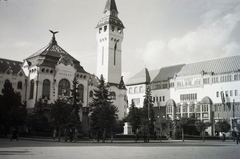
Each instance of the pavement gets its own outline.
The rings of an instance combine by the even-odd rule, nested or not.
[[[68,142],[53,140],[50,138],[41,138],[37,137],[33,138],[26,138],[20,137],[18,141],[14,140],[12,141],[8,138],[0,138],[0,158],[7,159],[16,159],[14,158],[23,159],[69,159],[67,158],[76,159],[96,159],[94,158],[103,159],[238,159],[240,155],[240,144],[238,145],[234,142],[232,140],[228,140],[224,142],[220,140],[205,140],[204,142],[201,140],[186,140],[183,142],[180,140],[162,140],[162,143],[158,140],[152,140],[148,143],[144,143],[143,140],[137,142],[136,144],[134,140],[114,140],[113,143],[109,142],[105,143],[98,143],[91,140],[81,140],[77,142]]]

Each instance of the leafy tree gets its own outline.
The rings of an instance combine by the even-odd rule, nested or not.
[[[178,123],[178,124],[182,131],[182,140],[184,143],[184,130],[187,126],[189,123],[189,119],[185,117],[182,118],[181,117]]]
[[[155,120],[153,106],[154,106],[153,103],[151,93],[151,89],[149,85],[146,89],[144,97],[143,109],[142,112],[143,110],[142,117],[142,121],[144,126],[147,130],[146,132],[149,134],[153,134],[154,132],[154,124]]]
[[[44,114],[44,104],[42,103],[42,99],[39,99],[32,112],[28,113],[26,122],[27,126],[28,126],[33,129],[33,133],[35,134],[35,130],[42,131],[47,127],[48,123],[48,119]]]
[[[58,129],[59,134],[59,138],[58,141],[60,141],[61,135],[60,131],[61,133],[63,129],[63,128],[69,126],[70,121],[72,116],[72,105],[71,105],[65,100],[61,99],[57,99],[52,105],[51,103],[51,108],[50,112],[52,121],[54,126]]]
[[[27,115],[26,102],[23,102],[22,104],[21,97],[21,96],[19,92],[15,92],[13,88],[12,89],[12,85],[8,80],[7,83],[6,81],[2,90],[2,95],[0,95],[0,125],[4,125],[5,131],[5,135],[7,134],[9,127],[14,126],[19,126],[25,123],[26,117]]]
[[[204,141],[205,131],[208,127],[212,125],[212,123],[210,122],[196,121],[195,124],[196,128],[198,132],[202,132],[203,141]]]
[[[160,143],[161,141],[162,132],[165,128],[166,130],[167,124],[166,126],[167,122],[165,118],[161,116],[158,116],[158,117],[154,125],[155,127],[155,132],[159,134],[160,135],[156,135],[160,137]]]
[[[223,119],[225,120],[218,121],[215,125],[215,130],[219,132],[223,132],[227,133],[230,129],[231,127],[227,120]]]
[[[141,109],[140,109],[136,107],[135,108],[135,104],[134,101],[132,101],[128,116],[127,120],[129,121],[132,127],[132,130],[136,136],[135,138],[135,142],[137,142],[137,130],[140,129],[141,125],[141,117],[142,113]]]
[[[99,141],[100,134],[102,134],[103,140],[104,143],[107,131],[112,131],[118,117],[117,113],[118,111],[117,107],[116,106],[111,103],[113,103],[110,98],[110,93],[109,95],[108,87],[105,83],[103,76],[101,75],[97,89],[94,90],[94,95],[92,103],[90,103],[90,109],[91,113],[90,120],[90,124],[92,133],[97,135],[98,137],[98,143]]]

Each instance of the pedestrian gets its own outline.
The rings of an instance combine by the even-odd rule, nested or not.
[[[224,132],[223,135],[223,143],[226,139],[226,136]]]
[[[75,127],[74,129],[74,141],[77,142],[78,140],[78,131]]]
[[[236,141],[237,145],[240,141],[240,132],[237,132],[236,134],[237,136]]]
[[[16,139],[17,142],[18,140],[18,126],[16,129],[14,126],[12,136],[10,141],[12,141],[12,139]]]
[[[70,142],[74,141],[73,140],[73,134],[74,132],[72,128],[69,130],[69,134]]]
[[[65,138],[65,142],[67,142],[68,133],[68,129],[66,127],[64,131]]]
[[[53,131],[53,140],[55,140],[57,132],[56,127]]]

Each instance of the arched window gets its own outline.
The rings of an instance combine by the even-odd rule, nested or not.
[[[84,92],[84,86],[81,84],[78,85],[79,98],[81,101],[82,102],[83,102]]]
[[[68,80],[64,79],[63,79],[59,81],[58,90],[58,95],[70,96],[70,82]]]
[[[110,92],[110,97],[112,100],[116,100],[116,93],[114,92]]]
[[[22,82],[20,80],[17,84],[17,89],[22,89]]]
[[[34,89],[34,81],[33,78],[30,82],[30,92],[29,99],[33,99]]]
[[[5,83],[9,83],[11,82],[7,79],[6,78]]]
[[[43,82],[43,87],[42,94],[42,98],[48,97],[46,98],[50,99],[50,81],[47,79],[46,78]]]
[[[89,96],[90,97],[92,98],[93,96],[93,91],[91,89]]]

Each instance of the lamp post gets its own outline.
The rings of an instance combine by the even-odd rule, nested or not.
[[[233,142],[235,142],[235,112],[234,105],[235,99],[233,99],[233,113],[232,126],[232,131],[233,129],[232,134],[233,138]]]

